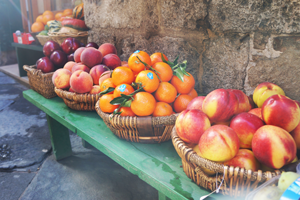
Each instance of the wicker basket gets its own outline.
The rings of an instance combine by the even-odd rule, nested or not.
[[[52,39],[48,36],[42,35],[36,35],[36,37],[39,43],[43,46],[47,41],[51,40]]]
[[[66,39],[72,37],[70,38],[74,38],[79,41],[85,45],[87,44],[88,36],[88,32],[86,31],[81,31],[83,32],[73,33],[61,33],[57,32],[49,33],[48,34],[51,38],[51,39],[59,44],[62,44],[64,41]]]
[[[37,92],[46,98],[52,98],[57,96],[54,90],[54,86],[52,82],[52,76],[54,72],[48,73],[44,73],[40,70],[37,70],[35,64],[34,66],[30,66],[24,65],[23,68],[26,72],[27,70],[27,74],[29,81],[30,87],[35,91]]]
[[[282,171],[295,171],[298,162],[287,165],[280,170],[274,170],[274,172],[266,171],[268,172],[263,172],[260,170],[256,171],[246,170],[242,168],[230,166],[225,166],[212,161],[210,161],[199,156],[181,140],[178,136],[176,132],[176,128],[174,127],[171,134],[173,144],[179,156],[181,157],[183,169],[187,176],[194,182],[198,185],[206,189],[213,191],[217,188],[216,183],[220,185],[224,177],[224,180],[220,188],[221,194],[228,195],[238,197],[247,195],[250,191],[254,189],[261,184],[276,176],[281,174]],[[208,170],[212,171],[217,172],[217,175],[212,176],[208,176],[203,170]]]
[[[146,117],[123,117],[119,115],[115,115],[112,119],[112,114],[109,114],[102,112],[99,106],[99,100],[96,104],[96,110],[99,115],[114,134],[119,138],[134,142],[145,143],[159,143],[167,141],[171,139],[171,132],[177,118],[177,113],[170,116],[164,117],[150,117],[152,116]]]
[[[84,111],[95,111],[95,105],[99,98],[100,98],[100,94],[79,94],[63,90],[59,89],[55,87],[55,91],[58,96],[63,99],[64,103],[70,108],[75,110]]]

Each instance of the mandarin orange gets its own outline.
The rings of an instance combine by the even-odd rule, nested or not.
[[[141,71],[137,76],[135,80],[136,83],[140,84],[144,87],[143,89],[147,92],[151,93],[157,90],[157,89],[159,85],[159,80],[157,76],[153,71],[149,70],[144,70],[146,71]]]
[[[173,104],[173,107],[176,113],[180,113],[181,112],[187,108],[187,106],[193,98],[190,96],[186,94],[182,94],[180,95],[176,98],[176,99]]]
[[[191,90],[192,91],[187,94],[194,98],[198,96],[198,93],[197,92],[194,88]]]
[[[113,111],[119,107],[119,105],[113,105],[109,103],[114,99],[114,98],[113,94],[106,94],[102,96],[101,96],[99,100],[99,106],[102,112],[108,113],[112,113]]]
[[[115,98],[117,97],[121,97],[121,94],[128,95],[134,92],[134,88],[130,85],[126,84],[123,84],[119,85],[115,88],[114,93],[113,93]]]
[[[156,101],[152,94],[151,94],[147,92],[139,92],[133,96],[134,100],[131,103],[131,108],[134,113],[138,116],[147,116],[151,115],[154,111],[156,106]]]
[[[129,57],[128,61],[128,65],[131,70],[135,73],[138,73],[146,69],[149,69],[143,63],[139,61],[139,59],[144,62],[148,65],[151,66],[151,61],[150,57],[147,52],[137,50]]]
[[[163,53],[157,52],[155,53],[153,53],[150,57],[151,61],[151,65],[152,67],[155,63],[159,62],[163,62],[162,57],[161,59],[161,54]],[[168,59],[166,55],[164,53],[163,56],[166,61],[168,61]]]
[[[113,72],[112,73],[112,78],[113,82],[116,86],[122,84],[131,84],[135,79],[135,78],[134,74],[130,68],[122,66],[115,68]]]
[[[121,112],[120,116],[132,116],[130,117],[136,116],[133,111],[132,111],[130,107],[121,107],[119,111],[120,112]]]
[[[166,63],[162,62],[159,62],[155,63],[152,67],[155,71],[156,73],[159,77],[161,82],[167,82],[171,80],[173,76],[173,71],[171,67]]]
[[[178,77],[174,75],[171,80],[171,84],[175,87],[178,93],[183,94],[188,94],[194,88],[195,84],[195,80],[193,76],[189,73],[188,72],[189,76],[185,75],[184,76],[184,81],[182,82]]]
[[[175,102],[174,101],[177,95],[177,91],[175,87],[171,84],[168,82],[161,82],[158,88],[154,94],[154,98],[155,97],[157,101],[169,103]]]
[[[106,90],[110,87],[115,88],[116,87],[112,80],[112,78],[107,78],[109,79],[104,80],[101,84],[100,88],[101,92]],[[107,93],[109,94],[113,94],[115,92],[113,91],[111,92]]]
[[[154,117],[169,116],[173,114],[173,110],[171,106],[168,104],[164,102],[157,102],[156,105],[155,109],[152,115]]]

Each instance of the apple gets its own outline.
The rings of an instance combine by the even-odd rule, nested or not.
[[[74,61],[74,54],[72,53],[73,54],[69,54],[67,57],[67,61]]]
[[[271,125],[264,125],[257,130],[254,135],[252,141],[252,150],[255,156],[259,162],[265,165],[270,168],[279,169],[285,165],[292,162],[296,156],[297,149],[296,144],[292,136],[285,130],[279,127]]]
[[[53,52],[57,50],[62,50],[60,45],[57,43],[51,40],[49,41],[48,41],[44,44],[43,48],[43,52],[45,56],[50,57]]]
[[[235,157],[228,161],[224,163],[224,165],[238,167],[243,168],[246,170],[252,170],[253,172],[259,170],[260,168],[260,164],[255,157],[253,152],[251,150],[245,149],[240,149],[236,155]]]
[[[175,123],[176,130],[179,137],[185,142],[189,143],[198,144],[200,138],[204,132],[206,130],[211,127],[210,121],[209,120],[207,116],[201,111],[197,109],[194,109],[190,110],[185,110],[180,113]]]
[[[39,59],[37,63],[37,69],[39,69],[44,73],[54,72],[56,69],[56,68],[49,58],[47,57],[43,57]]]
[[[81,45],[79,41],[74,38],[69,38],[65,39],[63,43],[61,45],[62,50],[68,55],[74,53],[80,46],[81,48]]]
[[[277,85],[269,82],[262,82],[264,83],[260,83],[255,89],[253,93],[253,100],[254,102],[259,108],[262,107],[263,103],[271,96],[276,94],[285,95],[284,91]]]
[[[90,42],[85,46],[88,47],[92,47],[96,49],[100,48],[99,47],[95,42]]]
[[[57,50],[55,51],[51,54],[50,59],[53,63],[53,64],[59,68],[63,67],[66,64],[67,60],[67,56],[64,52],[60,50]]]
[[[230,123],[230,127],[234,130],[239,138],[240,144],[240,148],[246,148],[251,149],[252,145],[252,140],[253,136],[258,128],[262,127],[264,124],[264,122],[258,117],[254,115],[249,113],[243,112],[233,117],[233,118]]]
[[[300,110],[298,104],[293,100],[292,100],[285,96],[276,94],[270,97],[263,103],[262,108],[262,115],[264,122],[268,125],[274,125],[280,127],[284,129],[288,132],[290,132],[296,128],[300,121]]]
[[[235,94],[225,89],[216,89],[208,94],[205,98],[202,105],[202,109],[204,113],[208,116],[212,123],[225,122],[229,121],[232,117],[235,113],[236,114],[239,108],[239,103],[237,98]]]

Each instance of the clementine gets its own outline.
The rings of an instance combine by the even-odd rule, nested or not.
[[[175,102],[174,101],[177,95],[177,91],[175,87],[171,84],[168,82],[161,82],[158,88],[154,94],[154,98],[155,97],[157,101],[169,103]]]
[[[165,82],[167,82],[171,80],[173,76],[173,71],[171,67],[166,63],[162,62],[156,62],[152,67],[155,71],[155,73],[159,76],[160,80],[160,81]]]
[[[55,20],[60,21],[62,21],[62,17],[64,16],[62,12],[59,12],[55,14]]]
[[[187,94],[194,98],[198,96],[198,93],[197,92],[194,88],[191,90],[192,91]]]
[[[121,107],[119,111],[120,112],[121,112],[120,116],[129,116],[133,117],[136,116],[133,111],[132,111],[130,107]]]
[[[143,70],[148,69],[140,60],[144,62],[148,65],[151,66],[151,61],[150,57],[147,52],[137,50],[129,57],[128,61],[128,65],[129,67],[133,72],[138,73],[142,71]]]
[[[113,93],[115,98],[117,97],[121,97],[121,94],[128,95],[134,92],[134,88],[130,85],[126,84],[123,84],[119,85],[115,88],[114,93]]]
[[[154,117],[169,116],[172,114],[173,114],[173,110],[171,106],[168,104],[164,102],[157,102],[156,105],[155,109],[152,115]]]
[[[188,94],[194,88],[195,84],[195,80],[193,76],[189,73],[188,72],[189,76],[185,75],[184,74],[183,81],[184,79],[183,83],[178,77],[174,75],[171,80],[171,84],[175,87],[178,93],[183,94]]]
[[[157,90],[157,89],[159,85],[159,80],[154,72],[150,70],[144,70],[146,71],[141,71],[137,76],[135,80],[135,82],[140,84],[144,87],[143,89],[147,92],[151,93]]]
[[[43,23],[46,24],[47,24],[47,22],[55,19],[54,15],[52,14],[46,14],[44,15],[43,16]]]
[[[43,30],[44,30],[44,24],[40,22],[34,22],[31,27],[31,31],[34,32],[39,32]]]
[[[122,66],[115,68],[113,72],[112,73],[112,77],[113,83],[117,86],[121,84],[131,84],[134,80],[135,79],[134,74],[130,68]]]
[[[113,111],[119,107],[119,105],[113,105],[109,103],[114,99],[113,94],[106,94],[102,96],[101,96],[99,100],[99,106],[102,112],[108,113],[112,113]]]
[[[151,65],[152,67],[155,63],[159,62],[163,62],[162,57],[161,59],[161,54],[163,53],[157,52],[155,53],[153,53],[150,57],[151,61]],[[168,59],[166,55],[164,53],[163,56],[166,61],[168,61]]]
[[[188,104],[189,104],[189,103],[193,98],[190,96],[186,94],[182,94],[178,96],[174,102],[173,107],[176,113],[179,113],[186,109]]]
[[[43,23],[43,15],[39,15],[36,19],[36,22],[39,22]]]
[[[100,89],[101,92],[106,90],[110,87],[114,88],[116,87],[112,80],[112,78],[107,78],[109,79],[105,79],[101,84]],[[109,94],[113,94],[115,92],[113,91],[111,92],[107,93]]]
[[[131,103],[131,108],[134,113],[138,116],[148,116],[152,114],[154,112],[156,104],[156,101],[152,94],[151,94],[147,92],[139,92],[133,96],[134,99]]]
[[[71,9],[65,9],[63,12],[64,17],[65,16],[68,16],[73,14],[73,10]]]

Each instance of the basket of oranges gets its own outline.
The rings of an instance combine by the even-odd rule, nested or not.
[[[188,103],[198,94],[194,89],[195,81],[192,75],[186,72],[186,61],[179,64],[177,62],[178,58],[173,62],[168,61],[168,59],[163,53],[155,53],[150,56],[145,51],[136,51],[129,57],[127,66],[121,66],[114,69],[109,77],[102,82],[100,87],[101,91],[112,89],[106,94],[102,95],[96,104],[96,110],[99,115],[114,134],[123,139],[135,142],[148,143],[160,143],[171,139],[171,132],[177,118],[177,114],[186,108]]]

